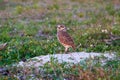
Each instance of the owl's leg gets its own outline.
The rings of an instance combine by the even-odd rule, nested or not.
[[[67,53],[68,49],[68,47],[65,47],[65,53]]]

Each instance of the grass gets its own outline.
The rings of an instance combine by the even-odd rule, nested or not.
[[[3,66],[18,62],[24,59],[28,59],[37,56],[43,55],[60,53],[64,52],[64,48],[60,45],[56,37],[56,25],[60,24],[64,24],[68,29],[68,33],[73,37],[76,47],[77,45],[77,49],[76,51],[99,52],[116,52],[119,57],[120,53],[120,39],[111,39],[111,34],[117,38],[120,36],[120,11],[114,8],[114,1],[99,1],[101,0],[93,1],[95,0],[90,1],[84,0],[86,1],[78,0],[67,0],[62,2],[59,0],[44,1],[40,0],[41,1],[35,0],[36,1],[18,0],[20,1],[15,0],[11,0],[6,3],[3,4],[5,4],[0,10],[1,15],[0,18],[0,44],[6,43],[7,42],[8,44],[6,48],[0,51],[0,66],[3,67]],[[113,76],[109,76],[113,78],[110,79],[114,79]],[[116,76],[117,79],[120,76]],[[2,2],[4,1],[0,1],[0,3]]]
[[[102,6],[97,2],[93,2],[93,6],[89,7],[87,2],[83,2],[80,6],[76,2],[73,2],[75,5],[72,4],[72,2],[68,5],[64,6],[67,2],[66,0],[63,6],[61,6],[63,3],[56,5],[52,0],[50,5],[48,5],[47,1],[45,4],[47,5],[46,8],[49,7],[46,13],[44,12],[43,8],[40,7],[42,6],[38,6],[37,9],[33,7],[36,3],[32,3],[32,5],[28,7],[26,6],[19,6],[20,2],[18,2],[11,1],[11,4],[9,3],[7,4],[11,5],[11,8],[13,8],[12,5],[13,5],[12,2],[14,2],[14,4],[19,4],[13,7],[15,7],[14,11],[9,12],[11,15],[11,13],[17,16],[21,15],[25,17],[17,17],[5,20],[1,19],[0,39],[0,43],[4,43],[6,42],[8,43],[8,47],[0,52],[1,60],[1,65],[5,65],[13,62],[20,61],[23,57],[26,58],[30,58],[36,56],[56,53],[60,53],[63,52],[64,48],[58,43],[56,36],[56,25],[58,24],[62,24],[66,25],[69,29],[68,31],[69,33],[73,38],[75,42],[76,46],[78,46],[77,51],[85,51],[92,52],[90,51],[99,52],[103,52],[107,51],[114,52],[118,52],[120,51],[119,46],[120,46],[119,41],[112,41],[110,45],[107,45],[104,41],[104,39],[110,39],[109,33],[114,33],[112,34],[118,36],[120,35],[119,24],[120,26],[119,20],[120,16],[119,15],[119,11],[114,9],[114,8],[113,4],[109,3],[110,4]],[[36,15],[32,14],[29,13],[34,9],[38,15],[37,11],[39,12],[38,8],[42,9],[41,10],[40,16],[43,16],[39,18],[41,19],[36,18]],[[82,13],[76,9],[78,9],[83,6],[82,5],[86,6],[83,9]],[[66,9],[69,6],[74,7],[69,10]],[[28,9],[29,14],[24,10]],[[33,18],[30,16],[35,16],[35,19],[31,19]],[[76,15],[76,18],[72,17]],[[113,23],[113,18],[111,17],[114,17],[114,21]],[[35,20],[41,20],[39,21],[35,22],[37,21]],[[103,32],[106,30],[108,32]],[[103,13],[108,12],[105,14]],[[93,10],[90,9],[94,8],[93,9]],[[17,11],[16,12],[16,13],[13,12]],[[78,20],[81,19],[81,21]],[[102,9],[103,11],[100,10]],[[110,13],[115,13],[113,14]]]

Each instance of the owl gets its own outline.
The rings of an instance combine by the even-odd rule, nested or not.
[[[71,37],[67,32],[67,30],[65,26],[63,25],[57,25],[57,36],[58,40],[65,48],[65,53],[67,53],[67,52],[70,47],[74,49],[75,51],[75,47],[73,39]]]

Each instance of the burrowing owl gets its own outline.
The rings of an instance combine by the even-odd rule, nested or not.
[[[65,48],[65,51],[66,53],[71,46],[75,51],[75,46],[73,40],[68,33],[67,34],[66,27],[63,25],[57,25],[57,37],[59,41]]]

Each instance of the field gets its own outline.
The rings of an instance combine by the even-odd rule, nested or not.
[[[118,0],[83,0],[63,0],[65,1],[57,0],[5,0],[0,0],[0,43],[1,45],[5,43],[7,43],[6,47],[0,50],[0,66],[2,67],[27,59],[37,56],[51,54],[63,53],[64,51],[64,47],[60,45],[60,44],[57,39],[56,34],[56,26],[59,24],[63,24],[67,27],[68,31],[69,34],[73,37],[76,47],[77,47],[76,52],[84,51],[89,52],[103,52],[101,53],[107,52],[111,53],[115,52],[118,57],[118,59],[120,55],[120,1]],[[115,60],[111,61],[107,64],[111,65],[111,74],[106,74],[110,72],[108,72],[102,68],[96,69],[95,67],[95,72],[103,71],[104,74],[108,75],[110,75],[111,80],[119,80],[120,76],[119,77],[120,71],[120,64],[119,59]],[[87,71],[81,71],[81,73],[85,73],[88,72],[89,76],[94,74],[89,68],[85,70]],[[103,78],[99,78],[96,80],[109,80],[105,76]],[[77,80],[78,77],[74,76],[72,77]],[[74,50],[70,49],[70,53]],[[96,74],[100,75],[100,72]],[[54,66],[57,68],[57,65]],[[105,68],[106,69],[108,69],[108,67]],[[83,68],[79,68],[80,70]],[[58,79],[54,78],[54,80]],[[66,76],[69,77],[70,75]],[[116,77],[113,76],[116,75]],[[96,76],[99,77],[101,76]],[[93,78],[89,79],[90,80]]]

